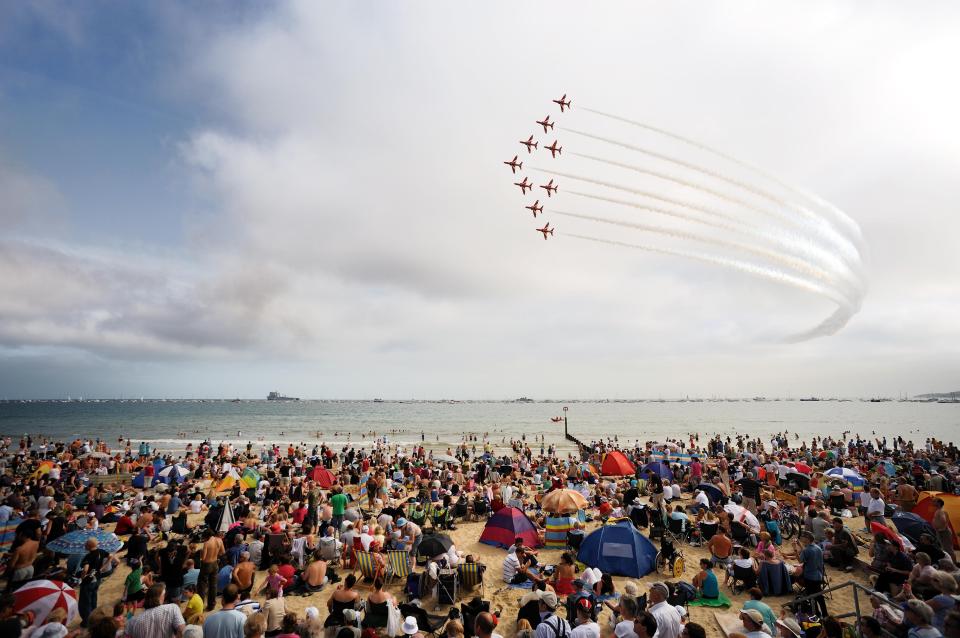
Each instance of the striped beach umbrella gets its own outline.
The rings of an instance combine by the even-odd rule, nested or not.
[[[14,609],[17,613],[32,612],[34,616],[33,626],[40,626],[54,609],[60,608],[66,612],[67,618],[64,624],[68,624],[78,613],[77,593],[73,588],[61,581],[51,580],[37,580],[28,583],[14,592]]]

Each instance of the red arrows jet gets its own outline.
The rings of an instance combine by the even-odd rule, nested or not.
[[[532,149],[537,149],[538,143],[533,140],[533,135],[529,135],[531,136],[525,141],[521,141],[519,142],[527,147],[528,153],[532,153]]]
[[[532,190],[533,184],[528,182],[527,178],[525,176],[521,183],[513,183],[521,188],[523,194],[525,194],[528,189]]]
[[[518,157],[516,154],[511,161],[504,161],[503,163],[511,167],[512,172],[514,175],[517,169],[522,169],[522,162],[517,162]]]
[[[548,222],[543,228],[537,229],[536,228],[537,232],[542,232],[545,240],[548,239],[547,235],[553,235],[555,229],[551,229]]]
[[[544,148],[550,150],[553,158],[555,158],[557,154],[561,154],[562,148],[557,146],[558,142],[556,139],[553,144]]]
[[[534,218],[536,218],[537,214],[543,211],[542,205],[539,205],[539,200],[536,200],[534,204],[529,206],[523,207],[532,211]]]
[[[571,101],[566,99],[566,93],[558,100],[552,100],[553,102],[559,104],[562,112],[564,112],[565,107],[570,109],[571,105]]]
[[[550,122],[549,114],[541,121],[536,121],[537,124],[543,126],[545,135],[548,131],[548,129],[553,129],[555,122]]]
[[[553,184],[553,179],[551,179],[548,184],[539,186],[546,190],[548,197],[551,197],[553,193],[557,192],[558,186]]]

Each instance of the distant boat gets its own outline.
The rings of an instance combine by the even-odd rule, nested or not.
[[[231,400],[231,403],[239,403],[242,401],[238,398],[234,398],[236,399]]]
[[[374,398],[373,401],[375,403],[382,403],[385,401],[381,398]]]
[[[814,402],[822,400],[820,398],[816,397],[810,397],[808,398],[801,398],[798,400],[805,402],[814,401]]]
[[[526,397],[520,397],[513,402],[518,403],[534,403],[534,400]]]
[[[273,391],[268,394],[267,399],[269,401],[298,401],[301,400],[297,397],[289,397],[281,395],[278,391]]]

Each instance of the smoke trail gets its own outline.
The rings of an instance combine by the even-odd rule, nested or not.
[[[562,130],[642,153],[689,169],[710,176],[758,195],[782,206],[799,211],[811,221],[822,224],[823,220],[820,216],[799,205],[778,198],[772,194],[706,168],[646,149],[599,136],[561,127]],[[600,163],[611,165],[671,181],[709,194],[715,197],[737,204],[761,214],[778,217],[800,228],[804,227],[803,222],[783,213],[760,208],[745,200],[740,199],[715,190],[668,175],[640,167],[582,153],[572,152],[569,154]],[[816,228],[830,239],[839,242],[845,253],[844,261],[851,266],[859,262],[860,254],[857,246],[846,236],[839,232],[831,225],[825,224]]]
[[[802,260],[785,256],[777,252],[742,243],[725,240],[691,232],[601,217],[579,213],[549,209],[550,213],[558,215],[628,228],[667,236],[679,239],[686,239],[720,247],[749,253],[812,277],[832,286],[835,291],[842,293],[849,293],[844,287],[840,287],[831,273]]]
[[[657,214],[716,228],[761,241],[773,246],[785,249],[791,254],[797,257],[811,259],[825,267],[838,267],[844,271],[843,278],[847,280],[859,291],[863,286],[862,278],[834,256],[816,245],[811,244],[801,237],[782,237],[769,231],[763,231],[754,226],[739,228],[725,224],[702,219],[667,209],[647,205],[636,202],[576,191],[566,190],[565,194],[621,205],[652,212]]]
[[[747,226],[745,222],[730,215],[687,201],[670,198],[647,191],[639,190],[622,185],[586,177],[549,170],[537,167],[531,167],[531,170],[556,176],[594,184],[622,191],[679,206],[728,220],[736,224]],[[691,222],[698,219],[690,217]]]
[[[730,269],[791,286],[823,296],[838,304],[838,308],[835,312],[809,331],[787,337],[783,340],[791,343],[834,334],[845,326],[859,308],[859,303],[854,304],[846,300],[835,297],[830,290],[778,270],[739,260],[724,258],[696,252],[665,248],[642,244],[636,244],[569,233],[563,236],[594,242],[637,249],[655,253],[681,257]]]
[[[578,110],[584,110],[611,119],[629,124],[668,137],[717,156],[752,171],[785,189],[808,200],[829,211],[836,221],[845,226],[858,248],[862,248],[862,234],[858,224],[842,211],[813,193],[792,186],[784,182],[774,175],[767,172],[757,166],[738,159],[714,148],[702,144],[696,141],[663,129],[591,108],[578,106]]]

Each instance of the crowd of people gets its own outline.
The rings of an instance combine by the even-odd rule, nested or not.
[[[405,449],[382,439],[336,449],[326,445],[199,445],[173,457],[121,439],[112,451],[104,441],[5,440],[0,525],[16,524],[3,568],[8,590],[0,601],[0,623],[11,634],[58,638],[71,633],[100,638],[257,638],[368,638],[433,633],[430,616],[416,611],[438,606],[441,574],[471,563],[486,571],[480,557],[450,543],[424,556],[421,544],[435,532],[449,531],[510,506],[523,510],[542,530],[551,514],[540,506],[551,490],[571,489],[587,502],[569,535],[567,552],[542,552],[519,538],[500,563],[502,595],[517,594],[517,619],[483,610],[469,618],[452,615],[439,630],[451,638],[508,634],[553,638],[705,637],[705,625],[690,620],[686,602],[721,600],[723,587],[749,593],[739,615],[746,638],[794,638],[889,634],[911,638],[960,637],[955,533],[943,499],[935,496],[929,526],[914,542],[900,534],[890,519],[896,512],[913,510],[925,490],[951,495],[959,482],[956,446],[928,438],[921,447],[904,440],[816,437],[806,442],[783,432],[766,441],[739,436],[628,445],[600,439],[563,454],[554,446],[518,439],[499,449],[473,435],[443,454],[420,445]],[[578,563],[576,549],[591,526],[626,517],[652,538],[696,545],[706,552],[687,581],[650,579],[645,592],[632,580],[618,589],[611,575]],[[20,609],[12,593],[33,580],[65,581],[77,591],[78,624],[56,608],[42,619]],[[868,577],[873,612],[851,622],[837,617],[822,593],[831,573]],[[91,533],[81,552],[66,555],[48,548],[66,534],[110,530],[124,542],[120,551],[106,551]],[[602,477],[597,470],[614,450],[630,461],[635,472]],[[100,600],[101,582],[123,578],[117,600]],[[775,612],[763,598],[791,597]],[[295,610],[294,597],[325,601]],[[132,487],[129,476],[140,471],[145,487]]]

